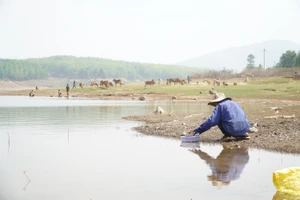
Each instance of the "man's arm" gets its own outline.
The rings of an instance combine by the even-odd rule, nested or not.
[[[220,105],[218,105],[218,107],[217,105],[213,111],[212,115],[203,123],[196,129],[194,130],[194,134],[195,134],[199,133],[200,134],[210,129],[211,127],[216,125],[220,123],[221,119]]]

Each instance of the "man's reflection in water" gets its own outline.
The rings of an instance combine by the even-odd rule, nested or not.
[[[234,147],[227,147],[223,144],[223,149],[222,151],[217,158],[214,158],[199,149],[191,149],[190,151],[196,154],[209,165],[212,171],[212,175],[208,175],[208,180],[211,181],[213,186],[216,186],[221,187],[225,185],[229,185],[231,181],[239,179],[240,176],[246,164],[248,163],[249,159],[248,148]]]

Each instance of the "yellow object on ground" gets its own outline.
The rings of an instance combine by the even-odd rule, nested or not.
[[[290,167],[292,168],[287,168],[273,172],[273,182],[275,186],[279,192],[285,193],[293,195],[300,195],[300,167]]]
[[[300,200],[300,196],[296,195],[292,195],[290,194],[284,193],[277,191],[275,195],[274,195],[272,200]]]

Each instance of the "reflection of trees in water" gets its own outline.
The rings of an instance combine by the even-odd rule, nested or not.
[[[35,107],[13,108],[0,108],[0,116],[5,114],[5,120],[2,122],[0,122],[0,125],[9,125],[13,124],[16,126],[27,124],[30,122],[32,126],[39,124],[45,124],[47,121],[47,125],[59,125],[86,124],[95,124],[95,120],[99,124],[104,119],[108,119],[119,118],[120,114],[128,112],[128,106],[64,106],[66,107],[60,106],[56,107],[52,106],[50,107]]]
[[[219,155],[215,158],[212,157],[205,152],[199,149],[195,149],[189,150],[192,152],[196,154],[209,165],[212,171],[212,174],[208,176],[208,180],[212,182],[212,185],[220,187],[226,185],[230,184],[230,182],[234,180],[238,180],[246,164],[248,163],[249,159],[248,149],[246,148],[230,148],[223,146],[223,149]]]

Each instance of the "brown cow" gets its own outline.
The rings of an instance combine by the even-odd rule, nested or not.
[[[244,78],[244,81],[247,82],[249,77],[253,78],[255,76],[251,73],[245,73],[244,76],[245,80]]]
[[[97,86],[98,88],[98,83],[95,81],[91,81],[90,86]]]
[[[109,87],[109,82],[104,82],[103,85],[104,86],[107,88]]]
[[[121,80],[122,79],[113,79],[113,81],[115,84],[116,87],[119,83],[120,87],[122,85],[124,85]]]
[[[204,84],[206,82],[209,86],[211,82],[207,79],[204,79],[203,82]]]
[[[174,83],[174,85],[178,83],[180,83],[180,79],[178,78],[170,78],[168,79],[167,80],[167,85],[172,84],[170,83]]]
[[[188,84],[186,80],[184,79],[179,79],[178,82],[179,83],[182,85]]]
[[[112,82],[111,82],[105,82],[104,86],[107,88],[114,85],[113,84]]]
[[[220,80],[218,79],[214,79],[213,84],[214,85],[220,86]]]
[[[110,81],[106,80],[100,80],[100,86],[104,86],[109,84],[107,83]]]
[[[150,81],[145,81],[145,86],[144,87],[148,86],[147,85],[151,86],[155,84],[155,81],[153,79]]]
[[[255,76],[251,73],[245,73],[244,76],[247,77],[253,77]]]
[[[80,88],[83,88],[84,84],[80,82],[79,84]]]
[[[225,86],[229,86],[228,85],[224,80],[222,84]]]

